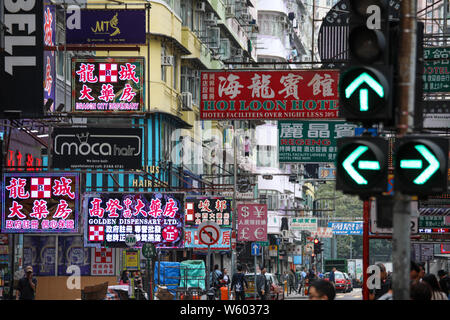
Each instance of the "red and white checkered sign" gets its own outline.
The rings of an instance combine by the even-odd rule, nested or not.
[[[91,251],[91,275],[114,275],[114,263],[115,259],[114,250],[110,248],[96,248]]]
[[[117,82],[118,80],[118,71],[117,64],[100,63],[99,66],[99,82]]]
[[[51,198],[51,178],[31,178],[31,184],[30,188],[31,192],[31,198]]]
[[[104,241],[104,226],[89,226],[89,241]]]
[[[112,249],[108,248],[95,248],[95,252],[94,261],[96,263],[112,263],[113,261],[112,257],[113,255]]]
[[[186,202],[185,207],[185,221],[189,222],[193,222],[194,220],[195,209],[194,208],[194,203],[188,202]]]

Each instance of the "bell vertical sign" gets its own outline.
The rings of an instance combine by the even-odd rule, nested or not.
[[[0,51],[0,81],[2,85],[0,89],[0,100],[2,105],[0,118],[5,118],[7,114],[15,113],[17,117],[26,118],[34,118],[43,116],[43,102],[44,94],[42,86],[44,80],[43,73],[43,43],[44,35],[43,31],[44,27],[43,18],[43,1],[22,1],[4,0],[1,5],[3,6],[4,18],[2,22],[4,29],[4,52]]]

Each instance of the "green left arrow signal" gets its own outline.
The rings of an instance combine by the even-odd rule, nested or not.
[[[424,158],[424,159],[428,161],[429,165],[413,182],[421,185],[427,182],[436,171],[440,168],[440,164],[437,158],[430,151],[425,145],[416,145],[415,148]],[[423,165],[422,160],[416,159],[411,160],[400,160],[400,168],[405,169],[422,169]]]
[[[367,146],[358,146],[343,162],[343,166],[349,175],[357,184],[364,185],[368,184],[367,180],[353,167],[353,163],[363,154],[369,149]],[[358,169],[365,170],[381,170],[379,161],[372,161],[362,160],[358,162]]]

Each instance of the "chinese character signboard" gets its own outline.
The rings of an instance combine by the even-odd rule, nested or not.
[[[343,121],[278,121],[279,143],[279,161],[284,163],[293,162],[334,162],[337,154],[337,144],[336,139],[343,137],[350,137],[355,135],[355,131],[356,125],[347,123]]]
[[[109,114],[112,113],[134,113],[143,111],[144,89],[144,58],[119,58],[116,57],[112,58],[72,58],[72,112],[95,113]]]
[[[423,74],[424,86],[424,92],[450,92],[450,47],[438,47],[434,48],[424,48],[424,70]]]
[[[316,238],[314,237],[321,238],[331,238],[333,237],[333,233],[331,228],[319,227],[318,227],[316,231],[312,231],[311,233],[311,237]]]
[[[217,223],[221,227],[231,227],[232,221],[232,199],[221,197],[200,197],[196,198],[186,198],[186,211],[185,220],[186,226],[197,226],[206,221],[211,221]]]
[[[74,233],[78,232],[78,225],[79,175],[74,173],[5,173],[3,181],[2,198],[2,216],[1,233]]]
[[[63,168],[78,169],[142,169],[142,128],[54,128],[52,135],[53,139],[52,160],[51,164],[52,168],[65,169]]]
[[[238,226],[238,241],[249,241],[253,242],[260,241],[267,241],[267,204],[260,204],[250,203],[248,204],[238,204],[237,209],[238,218],[237,222]]]
[[[251,71],[209,71],[201,73],[201,102],[200,119],[205,120],[238,119],[338,119],[338,95],[337,91],[339,74],[338,70],[327,70]]]
[[[289,230],[294,231],[308,231],[313,232],[317,230],[317,224],[318,222],[316,218],[291,218],[289,221]]]
[[[329,222],[327,227],[332,228],[332,230],[333,234],[340,235],[362,235],[363,233],[363,223],[361,222]]]
[[[194,227],[186,227],[184,231],[184,248],[191,248],[195,250],[207,250],[209,245],[203,244],[199,240],[198,232],[198,228]],[[210,246],[210,250],[221,250],[226,251],[230,250],[231,246],[231,235],[232,233],[231,228],[220,228],[220,235],[218,241],[214,244]]]
[[[90,9],[80,11],[80,28],[71,28],[67,25],[66,32],[66,44],[96,44],[107,45],[130,44],[146,44],[145,27],[146,27],[145,10],[116,10]]]
[[[47,103],[48,99],[52,99],[54,101],[50,106],[50,111],[54,111],[55,102],[56,76],[56,64],[55,51],[44,51],[44,70],[43,68],[44,76],[44,104]],[[55,6],[45,5],[44,8],[44,46],[55,46],[56,26],[56,11]]]
[[[86,193],[83,198],[83,207],[85,219],[85,245],[91,247],[119,247],[126,248],[126,235],[132,235],[136,236],[136,246],[140,247],[146,243],[152,243],[158,248],[182,248],[184,219],[184,193]]]
[[[319,179],[329,179],[331,180],[336,179],[336,168],[324,167],[319,167],[319,176],[318,174]]]
[[[108,248],[93,248],[91,251],[91,275],[114,275],[115,250]]]

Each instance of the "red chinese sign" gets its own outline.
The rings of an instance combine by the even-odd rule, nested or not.
[[[144,58],[74,58],[72,61],[72,112],[113,112],[130,113],[143,111],[144,89]]]
[[[68,174],[44,173],[40,174],[14,173],[4,173],[4,187],[2,191],[2,216],[1,233],[45,233],[78,232],[78,200],[79,178],[78,174]]]
[[[185,221],[186,225],[197,226],[206,221],[211,221],[217,223],[221,228],[231,227],[232,221],[232,198],[216,197],[187,197],[185,205]]]
[[[260,241],[267,241],[267,204],[258,204],[250,203],[248,204],[238,204],[237,208],[238,214],[238,241],[249,241],[253,242]]]
[[[200,119],[205,120],[234,119],[331,119],[338,118],[338,88],[339,70],[294,70],[272,71],[265,70],[261,71],[230,71],[201,72],[201,102]]]
[[[34,156],[30,153],[24,153],[19,150],[8,150],[6,156],[6,164],[7,170],[12,171],[10,170],[19,171],[41,171],[41,168],[35,168],[42,166],[42,159],[38,157]],[[18,168],[12,168],[16,166]],[[27,168],[20,168],[25,167]]]

